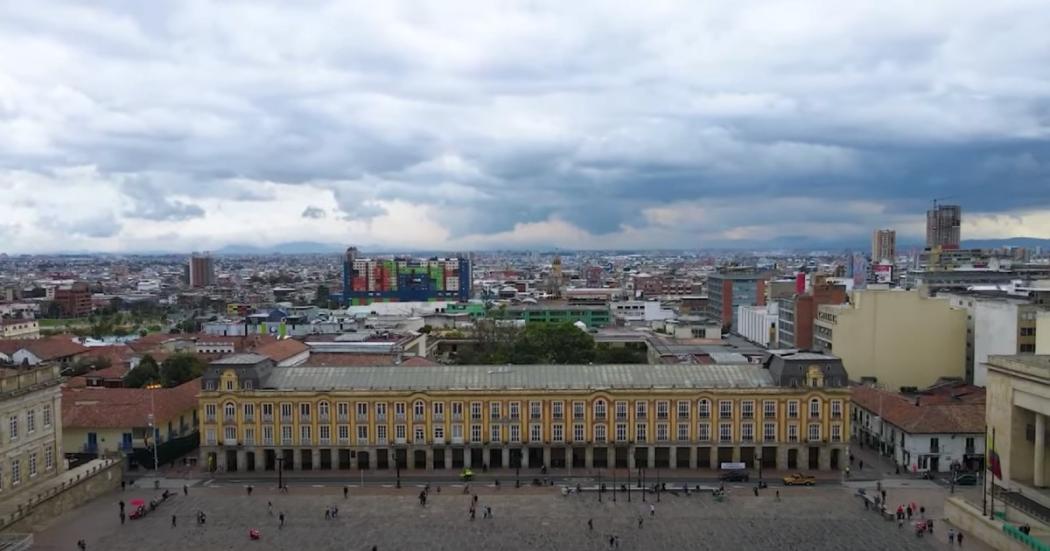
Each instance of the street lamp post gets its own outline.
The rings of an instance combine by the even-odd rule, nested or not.
[[[631,471],[629,467],[627,470],[627,482],[626,486],[627,492],[627,498],[628,502],[631,502],[631,484],[630,477]]]
[[[278,485],[279,490],[283,488],[283,463],[285,459],[283,456],[277,456],[276,454],[274,459],[277,465]]]
[[[146,387],[150,392],[151,412],[149,416],[149,426],[152,433],[153,443],[153,449],[155,485],[159,484],[158,465],[159,467],[158,452],[158,430],[156,426],[155,413],[155,404],[154,395],[156,389],[161,388],[161,384],[151,384]]]
[[[601,472],[599,471],[597,476],[598,482],[598,492],[599,502],[602,502],[602,493],[601,476]]]

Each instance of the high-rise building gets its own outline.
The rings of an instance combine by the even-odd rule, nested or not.
[[[215,284],[215,277],[214,260],[208,253],[200,254],[194,252],[189,260],[188,271],[188,282],[190,287],[199,288],[211,286]]]
[[[382,258],[360,258],[356,247],[351,247],[346,250],[343,265],[343,290],[342,299],[345,305],[365,305],[375,302],[469,301],[472,283],[470,259],[462,255],[452,258],[442,258],[434,257],[425,259],[404,257]]]
[[[91,298],[92,294],[87,284],[82,282],[76,282],[66,285],[62,285],[54,289],[53,301],[59,310],[60,315],[64,317],[74,318],[85,317],[90,315],[92,311],[92,303]]]
[[[959,249],[961,238],[960,228],[961,224],[961,207],[957,205],[936,205],[935,208],[927,211],[926,240],[926,248],[931,249],[938,247],[942,249]]]
[[[885,260],[892,263],[896,256],[895,241],[895,231],[891,229],[879,229],[874,231],[872,241],[872,248],[871,259],[872,263],[879,263]]]
[[[752,269],[741,269],[720,271],[709,275],[707,281],[708,296],[707,313],[721,322],[723,329],[729,329],[736,326],[737,308],[742,305],[756,305],[761,306],[766,304],[766,283],[770,278],[770,274],[757,272]]]

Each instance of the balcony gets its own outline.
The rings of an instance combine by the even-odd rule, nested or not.
[[[405,437],[397,437],[393,440],[395,444],[403,445],[407,443],[407,441]]]
[[[462,444],[465,442],[464,441],[463,437],[452,437],[451,441],[453,445],[454,444]]]
[[[535,420],[540,420],[542,416],[540,412],[533,412],[531,413],[530,414],[530,419]]]
[[[294,440],[290,437],[283,437],[281,441],[282,445],[292,445]]]
[[[318,444],[321,445],[330,445],[330,438],[319,438],[318,440]]]
[[[339,446],[340,445],[349,445],[349,438],[339,438],[337,442]]]
[[[753,412],[742,412],[741,417],[743,419],[753,419],[754,417]]]
[[[662,413],[658,413],[657,416],[657,420],[661,420],[663,421],[668,420],[669,416],[666,412]]]
[[[593,417],[593,420],[597,422],[603,422],[607,420],[606,414],[602,413],[595,413]]]
[[[387,418],[386,414],[377,414],[375,417],[375,422],[380,423],[386,423],[387,419]]]
[[[235,424],[236,420],[235,416],[227,415],[225,416],[224,417],[224,424]]]
[[[237,446],[239,441],[235,438],[225,438],[223,441],[223,445],[226,446]]]
[[[272,446],[274,443],[273,438],[263,438],[262,443],[265,446]]]
[[[407,416],[403,413],[395,413],[394,417],[395,421],[402,422],[404,422]]]
[[[442,413],[434,413],[432,417],[432,421],[435,422],[443,422],[444,420],[444,414]]]
[[[350,422],[349,421],[349,415],[347,414],[338,414],[337,417],[337,422],[344,423]]]
[[[377,445],[388,445],[388,439],[384,437],[377,437],[376,442]]]
[[[646,420],[647,416],[648,415],[644,412],[637,412],[635,416],[636,420],[642,421]]]
[[[433,442],[433,444],[438,445],[444,445],[446,440],[442,437],[434,437]]]
[[[325,423],[325,424],[330,422],[330,417],[328,414],[318,415],[318,419],[320,423]]]
[[[422,422],[425,420],[425,416],[422,414],[414,414],[413,418],[415,422]]]
[[[474,421],[479,421],[482,419],[482,415],[479,413],[472,413],[470,418]]]
[[[574,413],[573,418],[580,421],[584,420],[585,416],[583,412],[578,412]]]
[[[254,423],[254,415],[252,414],[245,414],[244,417],[243,421],[246,423]]]
[[[271,414],[264,414],[261,416],[262,422],[267,423],[272,423],[274,420],[274,416]]]
[[[624,412],[620,412],[616,414],[615,419],[618,421],[626,421],[627,419],[627,414]]]
[[[247,437],[247,435],[244,439],[244,445],[247,446],[253,446],[255,445],[255,441],[253,437]]]
[[[461,422],[463,419],[463,415],[454,413],[453,415],[452,413],[452,420],[456,422]]]
[[[216,417],[213,415],[208,415],[210,416],[205,416],[205,423],[207,423],[212,424],[216,422]]]
[[[289,415],[283,415],[282,413],[281,418],[281,422],[285,424],[291,424],[292,422],[292,417],[289,413]]]
[[[560,413],[556,413],[552,414],[552,420],[555,421],[563,421],[564,419],[564,415]]]
[[[367,446],[369,442],[368,443],[368,438],[364,437],[358,437],[356,441],[357,441],[357,445],[363,446]]]
[[[309,437],[301,437],[300,440],[300,445],[303,446],[307,446],[312,445],[312,439]]]

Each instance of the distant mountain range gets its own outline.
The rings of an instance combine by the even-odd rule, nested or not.
[[[277,244],[270,246],[258,246],[238,244],[228,245],[212,252],[219,255],[256,255],[279,254],[325,254],[340,253],[345,250],[346,245],[327,243],[302,241]]]

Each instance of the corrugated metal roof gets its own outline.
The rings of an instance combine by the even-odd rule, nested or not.
[[[352,367],[294,367],[274,369],[262,384],[263,388],[290,390],[416,390],[439,389],[588,389],[618,388],[622,389],[677,388],[762,388],[775,386],[772,376],[764,367],[752,365],[523,365],[402,367],[398,366]]]

